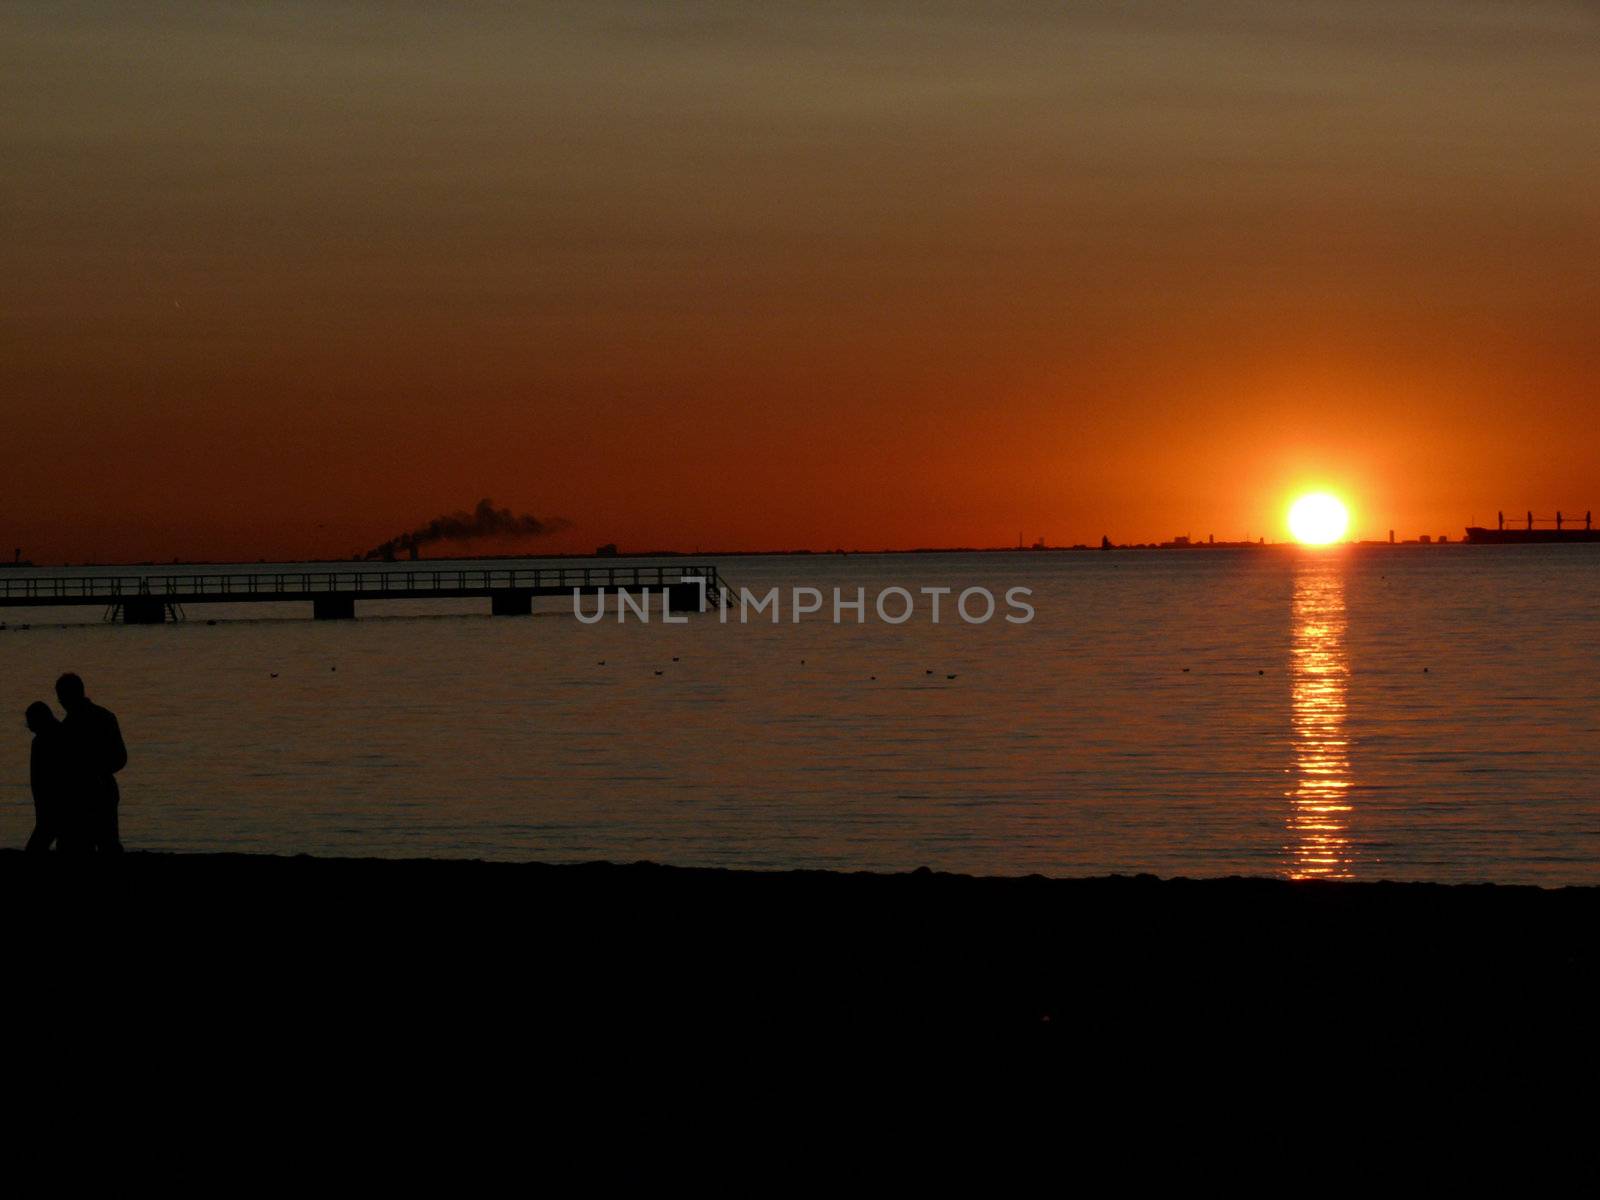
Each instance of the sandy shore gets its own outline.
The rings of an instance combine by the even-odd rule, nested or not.
[[[117,861],[30,860],[18,851],[0,851],[0,890],[47,979],[70,980],[84,961],[123,980],[122,988],[157,1021],[178,1005],[195,1020],[301,1029],[399,1032],[460,1026],[534,1038],[559,1030],[985,1029],[1196,1030],[1246,1018],[1284,1028],[1304,1022],[1487,1021],[1511,1003],[1558,1020],[1591,1012],[1600,976],[1600,890],[1378,883],[1310,884],[1258,879],[1162,880],[1146,876],[1069,880],[677,869],[649,864],[577,866],[132,853]]]

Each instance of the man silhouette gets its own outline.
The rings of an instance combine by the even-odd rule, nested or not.
[[[76,798],[83,819],[86,840],[94,849],[115,853],[122,852],[118,827],[119,790],[114,775],[126,765],[127,755],[116,717],[108,710],[95,704],[86,697],[84,683],[78,675],[66,672],[56,681],[56,695],[66,713],[62,726],[66,746],[73,762],[79,794]]]

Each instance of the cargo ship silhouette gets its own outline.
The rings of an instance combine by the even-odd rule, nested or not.
[[[1474,526],[1466,528],[1466,541],[1476,544],[1513,544],[1585,542],[1600,542],[1600,532],[1592,527],[1592,512],[1584,512],[1581,528],[1577,526],[1577,517],[1569,517],[1558,511],[1553,519],[1536,517],[1530,510],[1526,515],[1524,528],[1506,528],[1504,512],[1498,513],[1498,525],[1496,529]]]

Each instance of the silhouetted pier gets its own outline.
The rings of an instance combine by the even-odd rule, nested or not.
[[[353,619],[357,601],[488,598],[493,615],[527,615],[535,598],[600,593],[665,594],[671,612],[697,612],[718,601],[723,584],[714,565],[651,565],[566,566],[514,569],[439,569],[396,571],[345,570],[248,573],[0,578],[0,607],[104,606],[106,619],[139,625],[183,619],[185,605],[310,602],[315,619]]]

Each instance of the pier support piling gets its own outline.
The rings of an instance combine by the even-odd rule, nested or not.
[[[667,588],[669,610],[673,612],[691,612],[698,613],[704,611],[705,585],[703,581],[672,583]]]
[[[127,596],[122,601],[122,619],[125,624],[160,624],[166,622],[167,606],[162,598],[151,596]]]
[[[531,591],[519,589],[510,589],[491,592],[491,614],[501,616],[531,615],[533,595]]]
[[[343,595],[316,596],[313,600],[313,617],[318,620],[341,619],[355,619],[354,596]]]

